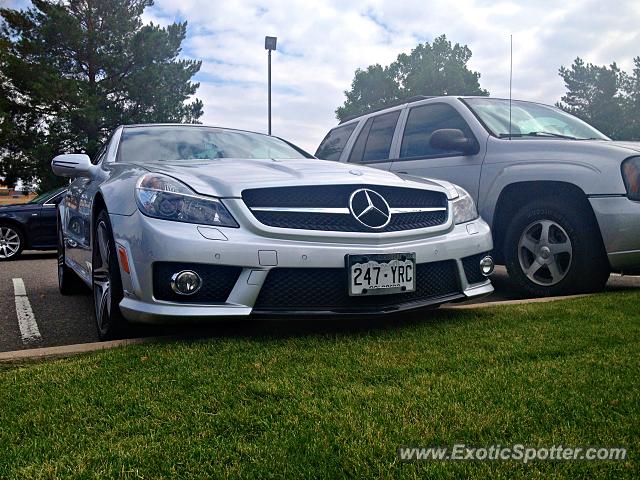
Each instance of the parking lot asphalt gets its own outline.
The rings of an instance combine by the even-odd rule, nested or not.
[[[94,342],[98,340],[93,315],[93,302],[89,291],[71,296],[63,296],[58,292],[56,269],[56,252],[25,252],[18,260],[0,263],[0,351],[8,351],[32,348]],[[218,327],[228,331],[228,325],[222,326],[210,325],[206,327],[201,325],[183,326],[160,326],[137,325],[130,327],[127,337],[154,336],[183,333],[199,335],[215,332]],[[512,300],[523,298],[514,289],[504,269],[499,267],[492,277],[496,292],[480,301]],[[612,275],[607,285],[608,290],[640,289],[640,277],[624,277]],[[238,319],[234,323],[238,329]]]

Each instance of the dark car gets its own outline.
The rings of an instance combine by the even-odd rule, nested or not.
[[[39,196],[27,203],[10,205],[0,206],[0,261],[15,259],[24,249],[39,250],[49,250],[57,248],[57,235],[56,216],[57,206],[66,193],[66,188],[61,188],[47,192]]]

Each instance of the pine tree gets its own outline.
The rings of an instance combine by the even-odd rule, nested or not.
[[[151,23],[143,26],[141,16],[145,8],[153,4],[153,0],[68,0],[64,2],[49,0],[32,0],[29,10],[0,9],[0,91],[4,99],[0,103],[0,141],[4,148],[0,153],[0,175],[27,180],[39,179],[43,190],[57,183],[50,173],[49,162],[55,154],[65,152],[83,152],[94,156],[110,131],[120,124],[155,122],[196,122],[202,114],[202,101],[192,98],[200,84],[190,81],[200,68],[202,62],[178,58],[186,33],[187,23],[175,23],[163,28]]]
[[[626,81],[626,74],[619,69],[615,63],[608,66],[600,66],[586,63],[578,56],[570,68],[560,67],[559,74],[564,80],[567,91],[558,104],[559,107],[585,121],[612,138],[623,138],[625,129],[624,108],[625,97],[624,88]]]
[[[625,93],[624,116],[623,138],[627,139],[640,140],[640,57],[634,57],[634,67],[631,74],[627,75],[624,87]]]

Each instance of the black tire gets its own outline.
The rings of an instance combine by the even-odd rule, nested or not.
[[[123,291],[113,234],[108,214],[103,210],[98,215],[94,224],[92,252],[92,282],[94,302],[94,310],[98,335],[101,340],[107,340],[121,337],[125,332],[127,323],[120,311],[119,304],[123,297]]]
[[[505,234],[504,247],[505,263],[510,277],[521,291],[527,295],[540,297],[592,292],[602,290],[610,274],[610,268],[595,219],[592,214],[577,199],[567,196],[558,196],[553,198],[534,200],[521,207],[510,221]],[[555,253],[570,248],[570,252]],[[546,241],[542,241],[546,232]]]
[[[72,295],[86,290],[86,286],[74,271],[66,265],[66,253],[62,230],[59,216],[58,215],[57,228],[57,242],[58,262],[57,266],[58,272],[58,284],[60,293],[64,295]]]
[[[0,223],[0,261],[7,261],[16,259],[20,255],[24,248],[25,244],[25,238],[21,229],[13,224]]]

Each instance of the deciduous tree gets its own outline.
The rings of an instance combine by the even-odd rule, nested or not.
[[[369,66],[366,70],[358,69],[352,82],[351,89],[345,92],[346,100],[336,111],[337,118],[341,120],[349,116],[360,114],[375,108],[381,107],[401,99],[417,95],[488,95],[488,91],[481,88],[479,83],[480,73],[470,70],[467,65],[473,53],[466,45],[453,44],[443,35],[438,37],[430,44],[426,42],[415,47],[409,54],[403,53],[398,56],[396,61],[385,68],[378,64]]]

